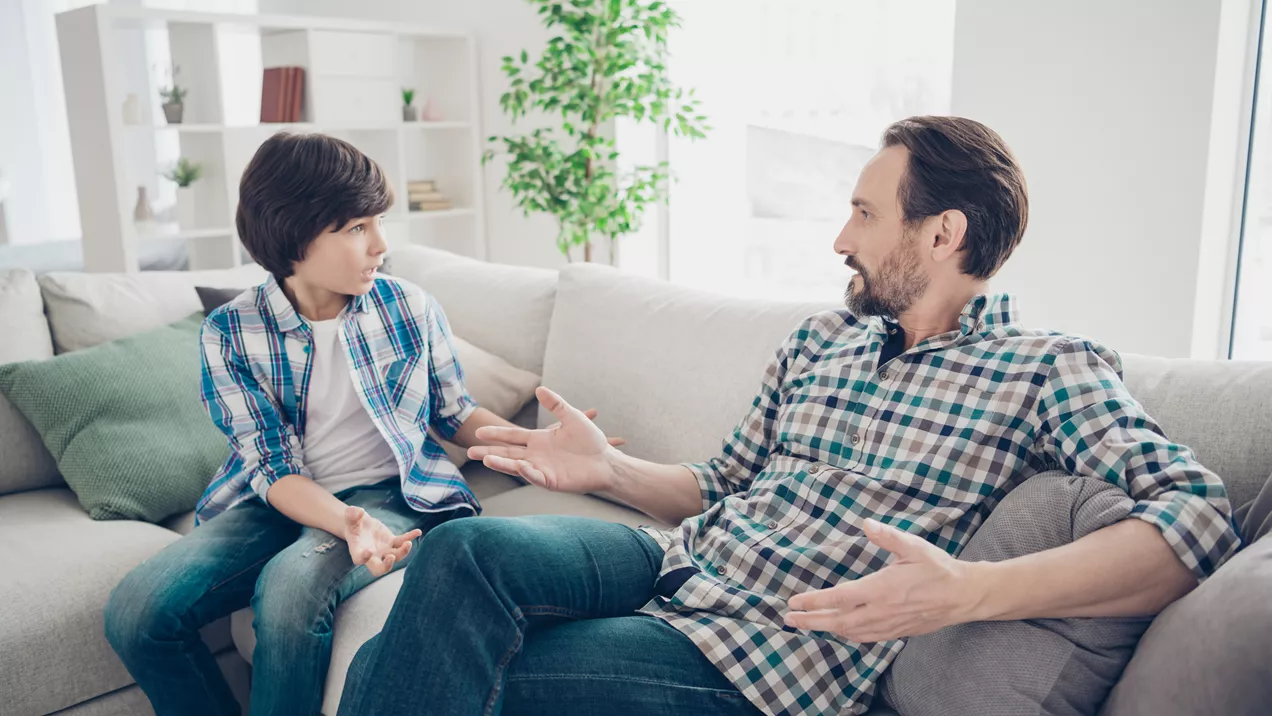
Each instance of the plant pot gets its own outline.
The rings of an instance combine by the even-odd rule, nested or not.
[[[402,107],[403,121],[406,122],[414,122],[418,121],[418,107],[407,105]]]
[[[180,230],[190,230],[196,228],[196,205],[193,187],[179,187],[177,191],[176,206],[176,219]]]
[[[166,119],[169,124],[182,124],[184,104],[166,103],[162,105]]]

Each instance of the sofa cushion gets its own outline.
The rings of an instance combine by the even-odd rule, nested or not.
[[[1242,550],[1191,593],[1170,606],[1156,618],[1144,636],[1101,713],[1105,716],[1144,716],[1164,714],[1266,714],[1272,701],[1272,679],[1268,679],[1269,647],[1272,642],[1272,608],[1268,608],[1272,587],[1272,536],[1264,536]]]
[[[466,388],[477,404],[504,419],[510,419],[520,412],[534,397],[534,392],[541,380],[538,375],[515,367],[501,358],[478,347],[458,336],[453,336],[455,356],[464,370]],[[440,443],[451,462],[461,467],[470,462],[466,450],[452,442],[444,440],[436,432],[431,430],[432,437]]]
[[[557,280],[557,272],[543,269],[502,265],[479,261],[443,251],[416,246],[406,246],[395,250],[388,258],[385,271],[416,284],[432,294],[442,306],[454,332],[475,345],[502,358],[518,368],[541,375]]]
[[[182,272],[145,272],[129,274],[53,273],[42,275],[39,280],[56,352],[62,353],[81,349],[174,322],[202,309],[196,286],[241,287],[259,284],[265,280],[267,273],[257,265],[250,265],[234,269]]]
[[[209,420],[197,397],[200,366],[198,338],[202,317],[196,313],[182,321],[52,359],[0,365],[0,389],[37,428],[72,490],[93,519],[139,519],[152,522],[192,509],[229,451],[223,436]]]
[[[33,274],[24,268],[0,271],[0,360],[0,364],[21,361],[44,359],[53,356],[53,348],[38,284]],[[0,395],[0,465],[0,495],[24,490],[58,486],[62,484],[55,462],[31,424],[4,396]]]
[[[545,359],[543,382],[575,406],[600,410],[598,424],[608,433],[628,440],[624,451],[641,458],[666,463],[703,460],[720,454],[722,440],[743,416],[759,388],[763,370],[784,339],[810,314],[836,307],[830,304],[794,303],[734,299],[622,273],[607,267],[575,264],[562,270]],[[541,410],[541,425],[551,418]]]
[[[47,714],[134,683],[104,637],[103,610],[111,590],[127,572],[179,537],[175,533],[152,524],[129,521],[100,522],[91,520],[68,489],[52,489],[27,492],[0,497],[0,559],[0,605],[0,689],[5,698],[0,712],[20,714]],[[222,620],[203,630],[204,639],[215,654],[229,644],[228,620]]]
[[[1272,473],[1272,384],[1272,362],[1209,361],[1168,359],[1127,354],[1122,356],[1124,380],[1129,390],[1172,440],[1192,448],[1201,462],[1219,475],[1227,488],[1233,507],[1238,507],[1252,500]]]

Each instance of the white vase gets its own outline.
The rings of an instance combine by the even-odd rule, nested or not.
[[[130,93],[126,98],[123,107],[123,120],[125,125],[139,125],[143,123],[142,110],[139,98],[136,94]]]
[[[181,230],[190,230],[196,228],[196,207],[193,187],[177,187],[176,210],[177,224]]]

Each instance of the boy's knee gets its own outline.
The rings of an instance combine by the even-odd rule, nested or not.
[[[146,573],[143,566],[130,571],[112,591],[103,612],[105,636],[114,650],[122,656],[136,649],[148,639],[163,639],[171,630],[165,625],[176,625],[180,623],[180,605],[175,603],[175,590],[157,585]]]
[[[323,576],[319,567],[303,557],[293,560],[275,558],[261,571],[251,602],[258,639],[265,633],[286,634],[324,633],[330,631],[340,581]]]
[[[1001,561],[1065,545],[1093,532],[1128,518],[1135,502],[1122,488],[1102,480],[1054,473],[1044,473],[1028,479],[1003,499],[969,541],[959,559],[977,561]]]

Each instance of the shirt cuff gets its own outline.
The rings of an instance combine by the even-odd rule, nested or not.
[[[1203,581],[1236,552],[1240,545],[1240,540],[1229,518],[1208,500],[1200,496],[1179,491],[1171,491],[1158,496],[1152,500],[1137,502],[1130,516],[1152,524],[1159,529],[1168,544],[1180,559],[1194,574],[1199,582]]]
[[[478,407],[476,401],[469,395],[465,394],[456,401],[459,410],[453,415],[438,418],[432,422],[432,426],[439,436],[445,440],[453,442],[455,435],[464,423]]]
[[[716,468],[709,463],[682,463],[694,476],[698,483],[702,499],[702,512],[709,510],[712,506],[732,493]]]
[[[313,479],[312,473],[299,462],[283,459],[263,463],[254,470],[249,482],[254,492],[268,505],[267,493],[270,487],[280,479],[285,476],[294,474]]]

